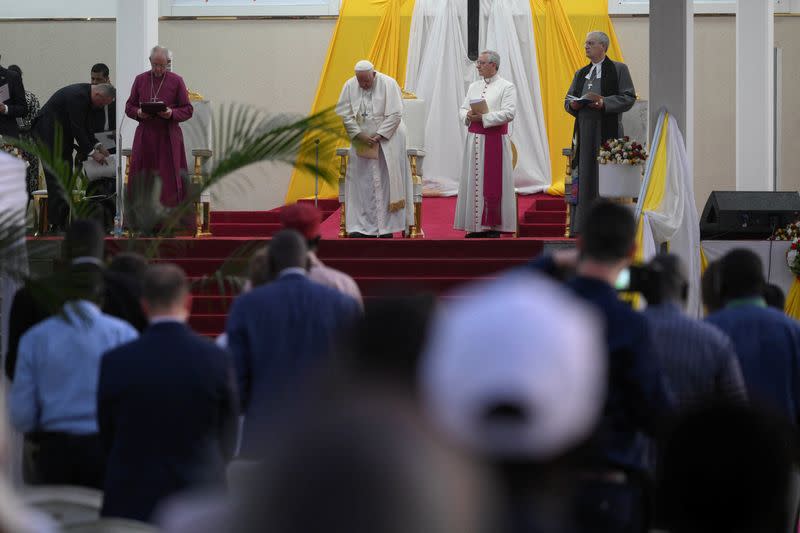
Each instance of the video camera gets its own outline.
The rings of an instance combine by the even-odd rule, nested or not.
[[[642,294],[649,303],[657,303],[662,299],[663,285],[663,270],[659,265],[649,264],[643,265],[632,265],[621,273],[615,285],[616,289],[621,292],[637,292]]]

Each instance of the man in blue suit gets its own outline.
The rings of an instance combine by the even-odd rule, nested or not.
[[[360,313],[360,306],[354,299],[335,290],[316,283],[307,278],[308,252],[305,239],[295,230],[283,230],[274,236],[269,245],[267,262],[272,281],[241,296],[234,302],[229,314],[226,330],[229,341],[229,348],[234,358],[245,423],[242,437],[241,456],[256,459],[261,457],[262,436],[267,433],[280,409],[291,404],[298,395],[298,387],[329,359],[335,339],[351,326]]]
[[[733,249],[720,260],[719,273],[720,286],[719,292],[723,308],[707,316],[707,321],[716,326],[730,337],[735,347],[750,400],[786,417],[796,427],[800,422],[800,324],[780,311],[767,306],[763,296],[764,278],[762,262],[757,255],[746,249]]]
[[[232,456],[235,444],[238,409],[229,355],[216,345],[192,332],[185,323],[190,311],[191,297],[185,273],[175,265],[163,264],[149,266],[143,281],[143,306],[151,323],[138,340],[108,352],[102,360],[98,389],[98,422],[101,438],[108,453],[102,515],[149,521],[159,503],[175,493],[198,487],[221,485],[224,481],[226,463]]]

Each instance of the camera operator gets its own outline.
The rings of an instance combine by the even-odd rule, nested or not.
[[[663,254],[655,257],[643,270],[643,275],[631,276],[631,289],[640,291],[649,303],[644,313],[652,330],[659,363],[672,393],[680,407],[696,406],[699,402],[722,399],[747,400],[747,395],[743,377],[733,344],[729,337],[715,326],[689,317],[684,312],[688,294],[689,283],[682,262],[677,255]]]
[[[582,479],[576,513],[580,532],[647,531],[647,436],[654,437],[672,408],[672,401],[654,354],[653,338],[647,320],[619,298],[614,286],[621,272],[630,265],[635,251],[636,224],[630,208],[602,200],[592,205],[584,220],[577,251],[563,251],[534,260],[529,266],[562,280],[580,297],[594,306],[606,322],[606,342],[608,354],[608,393],[593,449]]]

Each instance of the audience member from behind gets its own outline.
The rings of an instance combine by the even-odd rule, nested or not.
[[[768,307],[763,297],[765,283],[761,259],[748,249],[734,249],[722,257],[720,265],[720,294],[724,308],[708,316],[707,320],[727,334],[732,340],[738,357],[750,400],[783,415],[794,425],[800,423],[800,332],[800,324],[780,311]]]
[[[505,490],[506,514],[510,527],[500,530],[514,533],[573,532],[575,509],[573,505],[577,465],[573,453],[591,437],[600,419],[606,390],[606,358],[600,316],[589,306],[546,278],[529,272],[523,272],[478,285],[458,294],[452,303],[442,305],[432,325],[430,341],[425,350],[420,376],[424,406],[437,426],[456,443],[488,460],[493,466]]]
[[[567,276],[564,271],[574,267],[577,274],[565,282],[580,297],[594,306],[605,318],[609,373],[608,394],[592,461],[587,465],[577,514],[580,531],[602,532],[611,531],[637,531],[646,527],[646,478],[648,441],[645,436],[654,437],[673,408],[673,401],[654,353],[653,337],[647,319],[618,298],[614,285],[621,272],[630,265],[635,251],[636,222],[629,207],[601,200],[594,203],[584,218],[577,258],[572,250],[536,259],[531,266],[560,278]]]
[[[794,444],[784,420],[740,403],[705,406],[681,418],[662,444],[658,507],[668,530],[673,533],[755,533],[797,531],[793,521],[797,503],[791,494],[791,472],[796,465],[792,448]]]
[[[135,339],[139,335],[130,324],[102,312],[99,306],[103,293],[102,274],[95,269],[73,271],[69,295],[60,313],[44,320],[29,329],[20,339],[15,377],[10,394],[10,413],[12,423],[17,430],[26,434],[26,445],[34,450],[26,481],[30,483],[77,485],[102,488],[105,465],[105,456],[98,433],[96,410],[97,378],[103,354],[110,349]]]
[[[245,421],[242,439],[241,456],[258,459],[262,452],[261,436],[270,430],[269,426],[274,414],[301,395],[303,382],[319,368],[328,363],[335,339],[352,325],[360,313],[359,302],[333,289],[313,282],[307,278],[308,250],[303,236],[293,230],[282,230],[271,239],[268,254],[268,269],[274,280],[238,297],[231,306],[226,327],[230,351],[233,355]]]
[[[133,252],[121,252],[113,257],[106,271],[105,277],[107,283],[119,289],[115,291],[107,291],[103,309],[110,314],[124,319],[130,323],[141,333],[146,327],[148,322],[141,305],[142,285],[144,276],[148,266],[147,259],[140,254]]]
[[[688,294],[689,282],[679,256],[669,254],[656,256],[649,264],[649,270],[654,273],[652,284],[643,292],[648,304],[644,312],[653,332],[655,353],[670,389],[680,407],[685,407],[697,402],[722,398],[746,400],[746,389],[733,344],[729,337],[713,325],[689,317],[684,312]]]
[[[723,305],[721,300],[720,289],[721,282],[720,279],[721,265],[719,260],[708,263],[702,275],[701,280],[701,292],[705,314],[708,315],[722,309]]]
[[[783,312],[785,308],[785,295],[783,290],[775,284],[765,283],[764,290],[764,297],[765,301],[769,307],[779,310]]]
[[[306,239],[308,248],[309,266],[308,276],[311,280],[335,289],[350,296],[362,304],[362,296],[359,288],[353,278],[345,273],[327,266],[317,257],[316,253],[321,239],[320,226],[322,219],[321,211],[308,203],[297,203],[281,209],[280,216],[283,228],[296,230]]]
[[[149,266],[143,281],[142,303],[151,324],[139,339],[107,353],[101,365],[97,397],[97,412],[101,438],[108,456],[101,515],[128,518],[144,521],[150,520],[157,505],[166,498],[178,492],[199,487],[221,485],[224,481],[225,464],[233,455],[238,408],[229,358],[222,349],[191,331],[186,324],[191,308],[191,297],[186,276],[176,265],[160,264]]]
[[[435,304],[435,296],[426,294],[386,297],[370,301],[366,305],[364,316],[357,323],[348,342],[345,343],[343,362],[344,366],[345,380],[351,380],[391,386],[407,392],[416,395],[419,362],[424,343],[428,334],[430,320]]]
[[[242,289],[242,293],[248,292],[254,288],[265,284],[270,281],[270,274],[268,270],[267,258],[268,254],[268,246],[265,245],[255,250],[250,259],[248,265],[248,273],[247,278]],[[227,333],[224,332],[217,337],[215,343],[222,348],[228,348],[228,340]]]
[[[14,296],[9,316],[9,338],[4,370],[10,381],[14,379],[19,341],[23,334],[36,324],[58,312],[65,301],[73,297],[74,288],[82,278],[92,273],[100,273],[103,279],[104,293],[101,307],[103,312],[124,320],[137,328],[143,328],[142,314],[138,300],[128,284],[120,281],[119,276],[104,268],[104,235],[102,227],[94,220],[81,219],[72,221],[61,245],[61,260],[54,265],[55,272],[51,275],[40,279],[30,279]]]
[[[481,470],[469,464],[463,456],[444,446],[419,420],[402,399],[377,394],[368,394],[358,392],[297,412],[292,418],[292,424],[275,434],[265,452],[266,462],[256,470],[251,486],[241,492],[244,500],[236,509],[230,530],[239,533],[287,533],[345,532],[352,533],[487,533],[500,531],[493,524],[493,492]]]

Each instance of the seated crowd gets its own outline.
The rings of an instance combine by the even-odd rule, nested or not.
[[[641,312],[619,296],[615,284],[634,258],[636,223],[628,207],[599,200],[587,214],[577,248],[535,258],[525,266],[461,288],[440,302],[430,295],[398,295],[364,301],[351,277],[324,265],[314,253],[319,240],[320,213],[306,204],[283,208],[283,229],[252,256],[246,289],[231,303],[224,336],[213,342],[193,332],[186,323],[193,307],[190,283],[179,266],[129,253],[116,255],[106,267],[102,229],[93,221],[77,220],[66,230],[62,260],[51,276],[29,281],[14,297],[5,370],[11,383],[7,410],[13,428],[26,435],[22,469],[28,484],[82,485],[103,490],[102,515],[151,522],[169,532],[207,532],[518,533],[641,532],[656,529],[679,533],[790,531],[798,510],[796,428],[800,420],[800,324],[766,303],[783,299],[766,286],[760,259],[745,249],[736,249],[707,267],[702,284],[707,316],[699,320],[685,313],[689,282],[679,257],[662,253],[646,266],[653,275],[641,291],[648,306]]]

